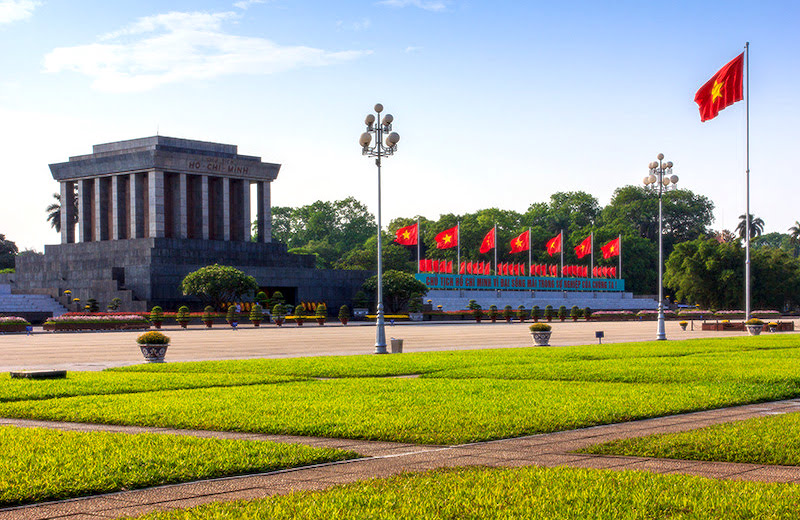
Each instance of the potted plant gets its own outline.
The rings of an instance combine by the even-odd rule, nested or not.
[[[116,297],[111,300],[111,302],[107,305],[107,309],[113,311],[117,311],[121,305],[122,301],[120,298]]]
[[[294,310],[294,319],[298,327],[303,325],[306,312],[304,307],[302,304],[298,304]]]
[[[682,329],[683,330],[685,331],[688,324],[688,322],[684,320],[685,321],[680,321],[679,324]]]
[[[567,310],[566,306],[563,305],[559,307],[558,312],[558,317],[562,323],[565,320],[567,316]]]
[[[482,310],[480,306],[475,299],[471,299],[468,303],[467,309],[470,310],[472,315],[477,323],[480,323],[482,318]]]
[[[273,319],[276,325],[280,327],[283,323],[285,318],[285,314],[284,305],[280,303],[276,303],[273,307],[272,312]]]
[[[573,322],[577,321],[581,314],[581,312],[578,306],[577,305],[573,305],[570,310],[570,317],[572,318]]]
[[[583,310],[583,316],[586,321],[590,321],[590,316],[591,318],[592,311],[590,307],[585,307]]]
[[[325,303],[320,303],[315,310],[315,318],[317,322],[320,326],[324,325],[327,318],[327,307]]]
[[[547,322],[551,322],[553,317],[554,317],[554,311],[552,305],[547,305],[544,312],[544,316],[547,321]]]
[[[260,324],[263,319],[263,311],[262,306],[258,303],[252,306],[249,316],[250,321],[253,323],[254,327],[259,328]]]
[[[258,304],[262,307],[262,312],[263,314],[263,309],[268,306],[269,302],[269,300],[265,292],[264,291],[260,291],[256,293],[255,299]]]
[[[186,329],[188,324],[190,321],[190,317],[189,308],[186,306],[180,306],[176,314],[176,320],[182,328]]]
[[[212,328],[213,322],[213,314],[214,310],[212,306],[207,306],[204,308],[204,312],[202,316],[202,320],[206,326],[206,328]]]
[[[235,306],[232,303],[228,308],[226,314],[226,320],[229,325],[234,328],[238,325],[238,320]]]
[[[489,317],[492,323],[495,323],[498,315],[497,309],[496,305],[492,304],[489,308]]]
[[[503,314],[503,318],[505,319],[507,323],[511,323],[514,313],[512,309],[511,305],[507,305],[504,307]]]
[[[76,297],[72,299],[73,302],[76,306],[76,311],[80,312],[80,298]]]
[[[353,301],[354,308],[353,312],[354,316],[363,319],[368,313],[368,299],[367,294],[362,290],[356,291]]]
[[[537,306],[533,306],[531,310],[531,317],[535,324],[536,324],[541,317],[541,309]]]
[[[152,322],[156,329],[160,329],[163,322],[164,317],[162,308],[159,306],[154,306],[151,310],[150,317],[150,321]]]
[[[755,336],[760,334],[763,328],[764,322],[757,318],[751,318],[745,322],[746,327],[748,330],[749,334]]]
[[[95,313],[99,312],[99,306],[97,300],[93,298],[91,298],[87,300],[86,310],[87,309],[90,313]]]
[[[140,335],[136,340],[147,363],[163,363],[167,349],[169,345],[170,339],[162,333],[155,331],[151,331]]]
[[[529,328],[535,346],[549,346],[549,341],[552,333],[551,326],[545,323],[533,323]]]
[[[417,294],[410,300],[409,305],[409,319],[412,321],[423,321],[423,308],[422,297]]]
[[[347,325],[349,318],[349,309],[347,305],[342,305],[339,310],[338,317],[338,318],[342,324],[343,325]]]
[[[518,319],[520,323],[524,323],[528,316],[528,312],[523,304],[518,307],[517,313]]]
[[[772,332],[777,332],[778,327],[778,323],[776,322],[769,322],[768,325],[769,331]]]

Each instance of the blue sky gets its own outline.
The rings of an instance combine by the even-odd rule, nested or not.
[[[800,216],[793,203],[800,185],[794,151],[800,139],[798,89],[800,37],[794,26],[800,15],[797,1],[633,2],[540,2],[416,0],[332,2],[281,0],[127,2],[0,0],[0,137],[4,163],[0,201],[0,232],[26,248],[59,241],[44,219],[44,209],[57,189],[46,165],[89,152],[93,144],[156,134],[237,144],[241,152],[284,164],[273,189],[273,205],[297,205],[352,195],[376,210],[376,174],[373,162],[361,156],[357,143],[365,114],[379,101],[393,114],[401,140],[397,154],[385,162],[383,181],[384,225],[393,217],[467,212],[491,206],[521,211],[560,190],[585,190],[606,204],[617,186],[641,182],[649,162],[661,151],[674,162],[680,185],[710,197],[717,204],[715,228],[733,228],[744,209],[744,102],[701,125],[693,93],[751,41],[751,211],[765,220],[767,231],[786,231]]]

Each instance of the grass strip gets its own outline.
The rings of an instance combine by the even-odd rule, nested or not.
[[[783,399],[800,393],[797,385],[728,383],[708,384],[650,383],[469,379],[395,379],[377,378],[295,382],[275,385],[164,391],[145,394],[104,395],[6,403],[0,404],[0,416],[98,423],[350,438],[419,443],[456,444],[562,430],[766,400]]]
[[[232,475],[262,472],[357,457],[355,453],[338,450],[265,442],[211,439],[161,434],[128,434],[101,432],[73,432],[0,426],[0,507],[102,493]]]
[[[634,471],[620,472],[566,468],[527,468],[493,469],[478,468],[435,471],[421,474],[406,474],[396,477],[341,486],[325,492],[301,492],[254,501],[210,504],[190,509],[151,514],[138,518],[144,520],[292,519],[297,518],[327,520],[332,518],[371,519],[422,518],[431,520],[446,519],[520,519],[543,518],[554,520],[583,518],[604,519],[643,519],[662,518],[685,519],[763,519],[796,518],[800,487],[793,485],[721,481],[689,476],[663,475]]]
[[[49,399],[70,396],[148,392],[162,390],[235,386],[293,381],[305,378],[293,376],[252,373],[195,373],[169,372],[165,373],[151,372],[82,372],[70,371],[66,379],[47,380],[11,379],[8,373],[0,374],[0,402]]]
[[[709,461],[800,466],[800,439],[797,434],[800,429],[800,414],[789,414],[777,416],[770,416],[717,425],[681,433],[656,435],[624,440],[593,446],[581,451],[589,453]]]

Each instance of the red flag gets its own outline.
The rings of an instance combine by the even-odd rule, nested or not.
[[[419,268],[420,272],[424,272],[425,270],[425,263],[424,259],[420,259],[419,262]]]
[[[620,242],[620,237],[617,238],[609,242],[601,247],[602,254],[604,259],[607,259],[620,254],[621,243]]]
[[[510,243],[511,250],[510,253],[516,253],[529,250],[530,248],[530,232],[529,230],[522,233],[517,237],[511,240]]]
[[[591,253],[592,247],[592,236],[590,235],[579,244],[575,248],[575,254],[579,259]]]
[[[485,253],[495,248],[495,229],[493,226],[485,236],[480,247],[480,253]]]
[[[459,270],[459,274],[466,274],[466,262],[461,262]]]
[[[694,101],[698,104],[702,122],[712,119],[723,109],[743,99],[743,73],[744,53],[742,53],[722,68],[697,91]]]
[[[561,251],[561,233],[560,233],[546,243],[546,247],[547,251],[550,256]]]
[[[557,276],[558,274],[558,267],[557,265],[554,265],[550,266],[550,275],[553,276]]]
[[[434,264],[434,260],[432,259],[427,259],[426,262],[426,267],[427,267],[426,271],[429,272],[433,272],[434,268],[433,266]]]
[[[451,261],[449,261],[447,265],[447,272],[448,274],[452,274],[453,272],[453,262]]]
[[[458,246],[457,242],[458,226],[456,226],[441,232],[435,236],[435,240],[437,243],[437,248],[441,249],[445,249]]]
[[[522,276],[525,276],[526,274],[526,264],[521,264],[520,268],[521,266],[520,272]]]
[[[484,273],[484,264],[483,262],[479,262],[478,264],[478,268],[476,274],[481,275],[485,274]]]
[[[518,268],[518,264],[514,263],[516,264],[512,264],[512,275],[517,276],[519,273]]]
[[[492,269],[491,262],[486,262],[484,268],[484,274],[487,275],[491,275]]]
[[[418,241],[418,227],[416,223],[415,224],[408,226],[400,228],[396,231],[396,237],[395,242],[401,245],[417,245]]]
[[[610,270],[610,275],[612,278],[616,278],[617,276],[617,268],[615,267],[611,267]]]
[[[471,261],[466,264],[466,270],[467,274],[473,274],[473,265]]]

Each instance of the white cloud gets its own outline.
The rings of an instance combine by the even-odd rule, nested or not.
[[[415,53],[420,51],[424,48],[420,46],[407,46],[405,50],[406,53]]]
[[[24,20],[31,17],[35,8],[41,4],[41,2],[33,0],[0,0],[0,25],[17,21]]]
[[[343,21],[337,21],[336,24],[340,29],[352,30],[357,32],[365,30],[371,28],[371,20],[367,18],[363,18],[362,20],[353,22],[347,23]]]
[[[355,50],[332,52],[306,46],[282,46],[264,38],[227,34],[223,29],[224,22],[239,17],[236,13],[171,12],[142,18],[120,30],[101,36],[98,42],[70,47],[56,48],[44,57],[44,71],[51,73],[74,71],[93,78],[93,89],[114,92],[146,91],[162,85],[190,80],[200,80],[235,74],[268,74],[300,67],[332,65],[356,59],[370,52]]]
[[[243,1],[238,1],[234,3],[234,7],[244,10],[248,9],[252,5],[265,3],[269,0],[241,0]]]
[[[393,7],[399,7],[399,8],[411,6],[430,11],[434,11],[438,12],[445,11],[450,2],[445,0],[381,0],[377,4]]]

